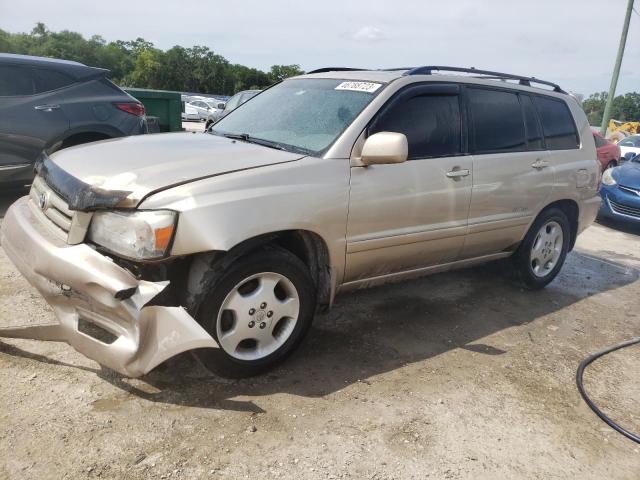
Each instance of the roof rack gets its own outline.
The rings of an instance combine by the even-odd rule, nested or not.
[[[358,68],[340,67],[323,67],[325,68],[321,68],[307,72],[306,71],[307,74],[322,73],[337,71],[362,71],[367,69]]]
[[[444,66],[423,66],[410,69],[402,75],[431,75],[433,71],[457,72],[470,73],[482,76],[488,76],[489,78],[503,80],[518,80],[520,85],[531,86],[532,83],[546,85],[552,87],[555,92],[567,94],[559,85],[548,81],[537,79],[534,77],[528,77],[498,72],[477,69],[473,67],[469,68]]]

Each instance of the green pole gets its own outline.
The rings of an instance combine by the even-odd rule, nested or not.
[[[611,112],[612,105],[616,89],[627,37],[631,15],[633,8],[634,0],[628,0],[628,3],[623,28],[615,64],[613,74],[602,120],[601,130],[600,131],[601,135],[605,136]]]

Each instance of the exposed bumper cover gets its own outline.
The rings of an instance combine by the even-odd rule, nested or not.
[[[67,342],[84,355],[114,370],[131,377],[141,376],[172,356],[191,349],[208,347],[219,348],[214,340],[182,307],[144,306],[167,286],[168,282],[155,283],[137,279],[130,273],[85,244],[67,245],[52,234],[32,212],[28,199],[24,197],[16,202],[6,213],[0,233],[0,241],[7,255],[26,278],[44,297],[52,307],[58,320],[59,324],[0,328],[0,337],[27,338]],[[109,333],[112,343],[107,343],[79,330],[79,320]],[[128,296],[133,289],[134,294],[123,300],[118,299]]]

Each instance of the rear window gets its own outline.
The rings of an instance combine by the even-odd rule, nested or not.
[[[561,100],[552,99],[547,97],[535,96],[534,101],[539,113],[542,124],[547,149],[552,150],[575,149],[579,148],[579,139],[573,119],[567,105]]]
[[[468,88],[468,100],[471,112],[472,137],[471,145],[475,153],[509,152],[526,150],[525,130],[521,106],[517,94],[503,91],[473,88]]]

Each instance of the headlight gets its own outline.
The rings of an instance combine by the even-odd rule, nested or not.
[[[115,254],[134,259],[149,259],[160,258],[166,255],[175,231],[177,216],[177,212],[166,210],[148,211],[122,211],[98,212],[93,215],[87,238]]]
[[[616,184],[617,183],[615,179],[613,178],[612,173],[613,168],[612,168],[605,170],[605,171],[602,176],[602,182],[604,185],[611,186]]]

